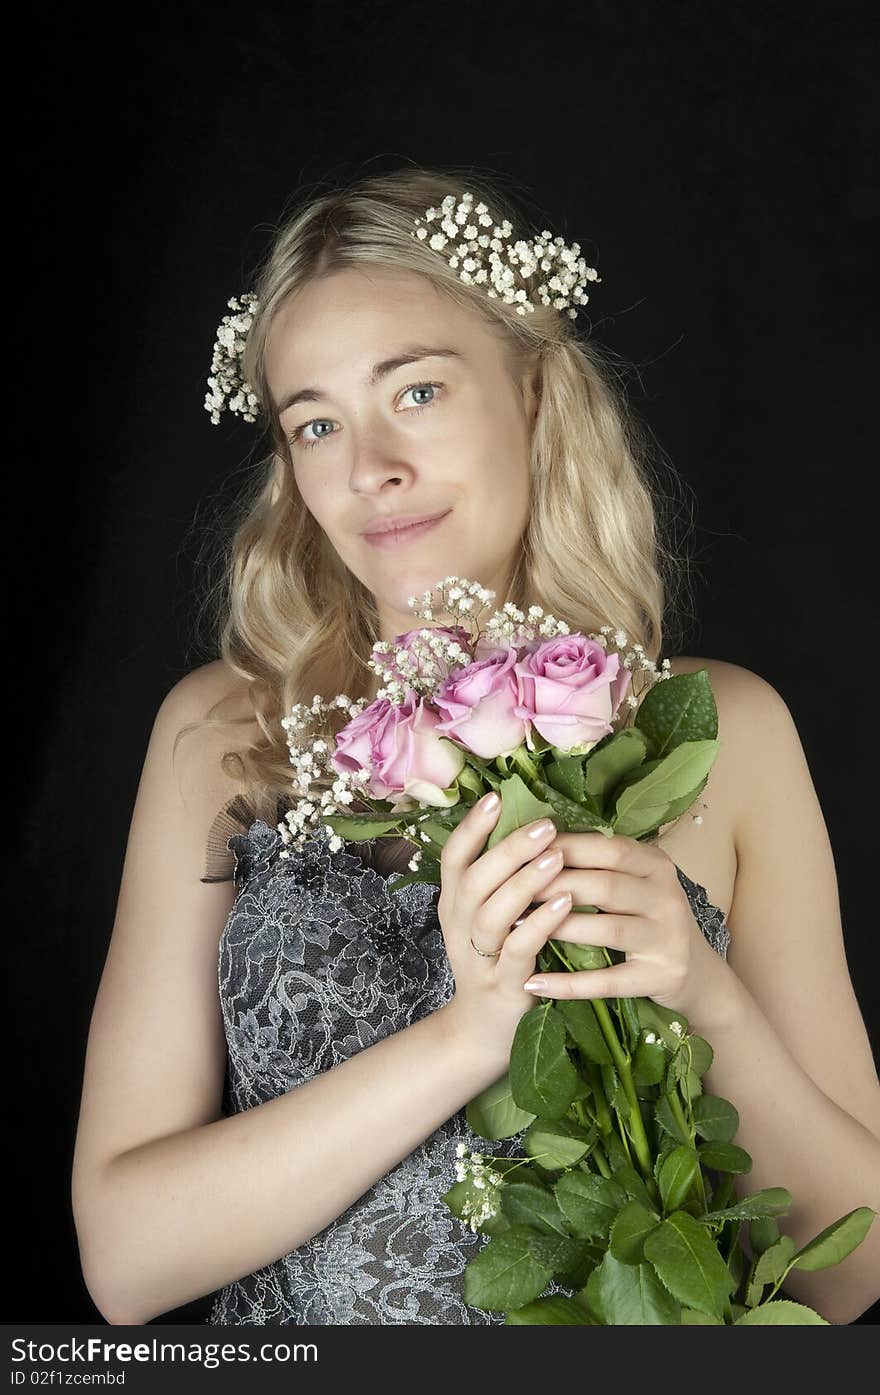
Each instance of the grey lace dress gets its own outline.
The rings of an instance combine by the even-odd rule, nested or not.
[[[350,844],[334,854],[322,834],[284,860],[278,855],[284,846],[276,828],[252,817],[241,795],[222,810],[213,828],[205,881],[235,880],[236,896],[218,945],[218,985],[228,1051],[223,1116],[249,1109],[289,1091],[441,1007],[452,996],[454,984],[436,911],[438,887],[421,883],[390,891],[403,872],[381,873],[360,855],[367,844]],[[216,1292],[207,1322],[220,1325],[503,1324],[505,1316],[467,1306],[463,1297],[464,1267],[486,1241],[453,1215],[441,1198],[454,1183],[457,1143],[487,1154],[523,1156],[522,1135],[489,1142],[470,1131],[463,1107],[340,1215],[301,1247]],[[722,912],[709,901],[705,889],[677,871],[703,935],[723,958],[730,936]],[[546,1292],[571,1292],[551,1283]]]

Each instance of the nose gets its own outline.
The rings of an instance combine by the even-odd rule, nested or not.
[[[401,452],[401,443],[394,438],[394,432],[379,423],[375,427],[351,434],[352,453],[349,482],[351,491],[369,493],[380,490],[388,480],[403,483],[411,472],[412,468]]]

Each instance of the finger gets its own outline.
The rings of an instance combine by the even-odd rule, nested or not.
[[[585,868],[602,868],[625,871],[633,876],[645,877],[657,870],[658,858],[666,856],[662,851],[628,836],[616,834],[610,837],[599,832],[563,832],[558,835],[558,843],[563,848],[566,866]]]
[[[446,880],[458,876],[477,858],[498,818],[502,807],[500,797],[491,792],[476,803],[461,820],[446,840],[441,850],[441,874]]]
[[[571,892],[573,906],[592,906],[603,912],[630,915],[648,916],[657,899],[656,887],[653,881],[643,876],[635,876],[623,871],[604,869],[577,870],[563,864],[558,874],[540,890],[536,899],[549,899],[567,890]],[[557,839],[552,846],[559,847],[561,839]]]
[[[471,904],[484,905],[519,872],[552,849],[557,831],[551,818],[541,818],[512,831],[491,848],[481,853],[465,871],[461,883]],[[507,928],[528,903],[529,897],[523,903],[519,892],[503,905],[496,903],[495,910],[500,924]],[[547,883],[551,871],[555,873],[562,865],[561,852],[553,869],[541,870],[542,876],[522,879],[520,885],[526,882],[535,889]]]
[[[482,904],[478,903],[473,919],[483,936],[499,940],[508,933],[515,919],[521,915],[536,898],[538,893],[547,882],[555,876],[562,864],[562,854],[556,849],[551,847],[537,855],[521,869],[507,876],[500,886]]]
[[[554,938],[561,942],[567,941],[579,945],[587,944],[623,952],[642,954],[650,952],[651,928],[648,923],[636,916],[622,914],[618,915],[605,913],[589,916],[572,912],[568,915]]]
[[[511,929],[504,940],[502,953],[499,963],[510,964],[520,969],[520,973],[535,963],[538,952],[549,939],[558,937],[560,924],[567,917],[571,902],[568,894],[564,894],[554,900],[545,904],[538,909],[523,917],[519,925]]]
[[[649,997],[644,974],[640,965],[635,961],[626,961],[608,968],[582,971],[570,971],[559,973],[541,973],[532,976],[524,985],[525,991],[534,992],[543,997],[559,999],[594,999],[614,997]]]

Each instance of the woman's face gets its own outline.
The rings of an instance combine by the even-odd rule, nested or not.
[[[495,606],[503,604],[528,516],[530,494],[529,445],[537,398],[534,371],[514,383],[503,358],[501,345],[479,316],[447,300],[421,276],[373,267],[345,269],[310,283],[284,304],[273,321],[266,353],[266,378],[290,447],[296,482],[303,500],[346,566],[375,595],[383,640],[420,624],[407,603],[452,574],[477,581],[496,592]],[[443,512],[445,516],[431,528],[389,535],[391,546],[374,546],[364,532],[369,526],[402,515],[422,517]]]

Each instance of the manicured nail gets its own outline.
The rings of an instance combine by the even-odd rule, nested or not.
[[[524,984],[525,991],[529,992],[540,993],[546,988],[547,982],[545,978],[541,977],[533,977]]]
[[[549,904],[551,909],[555,911],[560,910],[571,901],[571,892],[565,892],[553,899]]]
[[[489,813],[495,812],[500,801],[497,793],[491,792],[482,798],[480,802],[480,806],[483,811]]]

